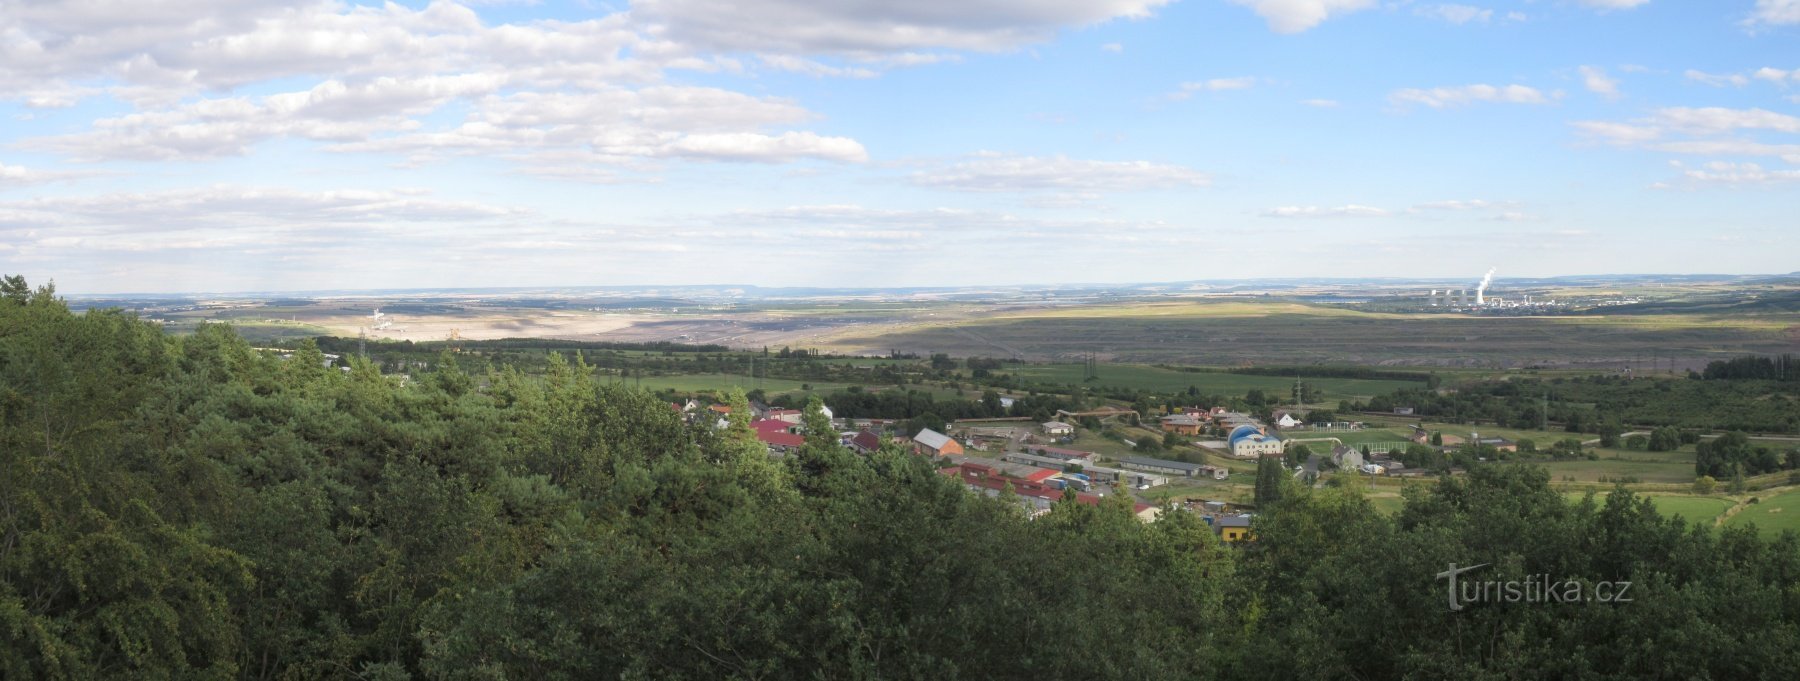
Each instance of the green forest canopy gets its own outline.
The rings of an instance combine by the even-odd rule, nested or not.
[[[1761,542],[1750,529],[1689,527],[1620,488],[1603,501],[1565,502],[1538,468],[1482,466],[1429,490],[1409,489],[1403,512],[1384,517],[1353,487],[1284,490],[1255,520],[1253,543],[1223,547],[1195,515],[1172,511],[1153,524],[1136,521],[1123,499],[1092,507],[1067,503],[1032,521],[1009,502],[969,493],[918,458],[895,451],[852,456],[822,427],[796,455],[772,460],[741,418],[722,431],[687,424],[651,394],[596,382],[579,359],[554,358],[541,381],[505,369],[470,376],[446,353],[421,380],[404,383],[353,357],[350,372],[328,369],[314,346],[285,361],[254,350],[221,324],[178,339],[117,310],[72,314],[47,286],[33,291],[13,277],[0,295],[0,678],[728,679],[844,678],[995,679],[1770,677],[1800,676],[1800,539]],[[1563,579],[1633,581],[1633,603],[1487,604],[1451,613],[1436,575],[1449,563],[1484,564],[1491,579],[1546,573]]]

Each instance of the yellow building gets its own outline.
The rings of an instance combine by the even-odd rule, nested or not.
[[[1236,515],[1234,516],[1219,516],[1214,522],[1214,526],[1218,533],[1221,540],[1225,542],[1234,542],[1246,540],[1250,537],[1250,530],[1251,518],[1247,515]]]

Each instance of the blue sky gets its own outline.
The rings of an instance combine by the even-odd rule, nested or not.
[[[1800,265],[1800,0],[1577,0],[1430,2],[1359,0],[917,0],[911,3],[793,0],[654,0],[632,3],[273,3],[221,0],[0,2],[0,268],[74,293],[694,283],[856,287],[1338,276],[1472,277],[1645,272],[1778,273]]]

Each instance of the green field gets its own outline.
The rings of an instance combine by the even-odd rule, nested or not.
[[[1693,523],[1710,526],[1717,517],[1735,504],[1731,499],[1720,497],[1709,497],[1685,495],[1646,494],[1661,515],[1679,517]],[[1572,503],[1579,503],[1585,496],[1587,492],[1568,492],[1563,495]],[[1596,504],[1604,504],[1609,491],[1595,491]]]
[[[1101,364],[1097,369],[1098,378],[1092,382],[1084,380],[1084,364],[1058,363],[1009,367],[1004,371],[1017,374],[1022,381],[1060,385],[1069,384],[1117,387],[1163,392],[1175,392],[1196,386],[1202,395],[1242,395],[1251,390],[1261,390],[1274,396],[1287,397],[1297,379],[1291,377],[1265,376],[1210,372],[1189,372],[1139,364]],[[1390,393],[1401,388],[1419,386],[1417,382],[1386,380],[1333,378],[1301,378],[1308,384],[1323,391],[1323,399],[1333,403],[1341,399]]]
[[[1612,482],[1624,477],[1635,477],[1639,482],[1676,484],[1691,483],[1695,477],[1692,461],[1659,463],[1602,458],[1598,460],[1545,461],[1535,460],[1528,462],[1542,467],[1549,471],[1552,481],[1562,481],[1571,476],[1576,482],[1599,482],[1602,475]]]
[[[734,386],[749,391],[760,387],[771,395],[802,391],[806,381],[766,378],[758,379],[740,375],[722,374],[690,374],[667,376],[651,376],[640,379],[633,377],[624,381],[631,385],[638,385],[651,390],[675,390],[681,392],[694,392],[714,390],[724,390]],[[810,383],[811,391],[823,393],[846,388],[849,384],[816,382]]]
[[[1777,536],[1784,530],[1800,531],[1800,491],[1790,491],[1761,499],[1758,503],[1749,505],[1726,521],[1726,525],[1731,526],[1755,525],[1760,535],[1767,537]]]
[[[1290,365],[1319,363],[1372,365],[1386,362],[1463,368],[1547,365],[1562,368],[1586,362],[1617,367],[1619,358],[1654,352],[1693,360],[1791,351],[1793,342],[1787,331],[1800,317],[1787,311],[1764,314],[1670,314],[1507,317],[1369,312],[1290,300],[1235,300],[1094,305],[1000,312],[947,320],[894,325],[889,331],[853,327],[829,343],[862,352],[890,348],[922,353],[945,352],[958,356],[1018,356],[1028,359],[1072,359],[1092,350],[1115,362],[1230,366],[1242,363]]]

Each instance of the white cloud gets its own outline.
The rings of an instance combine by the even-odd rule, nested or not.
[[[1604,10],[1629,9],[1648,3],[1651,0],[1579,0],[1580,4],[1593,8]]]
[[[1413,8],[1416,15],[1438,19],[1457,25],[1473,22],[1486,23],[1490,21],[1494,10],[1467,5],[1453,4],[1439,4],[1437,5],[1421,5]]]
[[[1571,125],[1591,139],[1620,147],[1641,148],[1672,153],[1717,156],[1779,156],[1791,163],[1800,163],[1800,144],[1766,142],[1746,136],[1774,134],[1800,134],[1800,117],[1761,109],[1735,109],[1720,107],[1671,107],[1656,110],[1649,116],[1624,122],[1610,121],[1576,121]]]
[[[464,236],[477,237],[484,226],[494,229],[532,216],[527,210],[435,198],[424,192],[396,190],[378,191],[353,190],[317,192],[251,187],[217,186],[170,191],[38,198],[0,203],[0,239],[29,247],[138,251],[209,248],[261,249],[310,244],[334,244],[409,235],[424,236],[422,225],[456,224]]]
[[[1215,92],[1248,89],[1255,86],[1258,79],[1254,77],[1246,76],[1242,77],[1216,78],[1203,81],[1182,82],[1176,90],[1166,96],[1169,100],[1184,100],[1192,97],[1195,92]]]
[[[1050,0],[1042,3],[1013,0],[915,0],[911,2],[820,2],[805,0],[639,0],[632,4],[631,17],[650,26],[650,34],[702,49],[767,53],[867,56],[928,49],[999,51],[1048,40],[1060,29],[1094,25],[1120,18],[1144,18],[1170,0]]]
[[[406,81],[384,79],[354,89],[332,80],[306,92],[273,95],[256,100],[241,98],[201,101],[171,110],[99,120],[91,132],[25,141],[27,147],[62,152],[80,160],[125,159],[187,160],[244,155],[257,143],[282,136],[334,143],[328,149],[343,152],[402,153],[417,162],[443,155],[495,154],[529,165],[544,166],[539,154],[558,156],[567,168],[570,150],[586,150],[585,163],[622,164],[636,159],[685,157],[699,159],[780,162],[809,158],[843,161],[866,161],[866,151],[854,140],[802,131],[764,132],[765,128],[805,122],[813,116],[791,101],[704,87],[653,86],[635,90],[618,88],[586,92],[524,92],[494,94],[506,81],[474,75]],[[460,126],[428,131],[413,116],[455,99],[472,99],[474,109]]]
[[[1230,0],[1235,4],[1248,7],[1265,20],[1272,31],[1288,34],[1303,32],[1332,17],[1376,7],[1376,0]]]
[[[439,1],[422,8],[353,6],[322,0],[298,4],[190,0],[102,7],[89,0],[0,11],[0,91],[36,106],[64,106],[101,91],[136,105],[138,110],[95,121],[89,130],[22,141],[22,146],[65,154],[78,160],[190,160],[247,155],[266,140],[299,139],[328,143],[333,151],[400,152],[415,164],[441,153],[502,155],[534,175],[604,179],[610,172],[592,167],[654,157],[779,162],[803,159],[863,161],[868,155],[857,141],[789,127],[815,118],[793,102],[711,88],[658,85],[667,69],[742,70],[735,58],[698,56],[690,48],[650,35],[626,12],[575,22],[546,20],[489,26],[465,6]],[[951,55],[896,50],[861,65],[841,66],[783,54],[761,56],[764,66],[823,76],[871,77],[875,66],[901,66],[956,59]],[[193,97],[199,93],[298,80],[316,85],[274,95]],[[448,128],[425,122],[457,101],[473,110],[465,124]],[[520,105],[547,108],[545,112],[521,112]],[[571,108],[582,115],[551,120]]]
[[[1522,211],[1516,202],[1473,199],[1469,200],[1448,200],[1416,204],[1406,212],[1416,215],[1427,215],[1435,213],[1469,213],[1484,216],[1480,219],[1507,222],[1519,222],[1536,221],[1540,219],[1536,216]]]
[[[1800,83],[1800,68],[1791,71],[1770,67],[1762,67],[1747,74],[1736,73],[1732,74],[1714,74],[1690,69],[1684,74],[1687,79],[1718,87],[1729,85],[1740,87],[1747,85],[1753,80],[1760,80],[1784,87],[1791,83]]]
[[[1779,85],[1785,85],[1790,81],[1800,83],[1800,68],[1790,71],[1769,67],[1762,67],[1751,74],[1751,78],[1767,81]]]
[[[1692,69],[1684,71],[1684,77],[1689,80],[1717,87],[1729,85],[1740,87],[1749,83],[1749,79],[1745,76],[1740,74],[1712,74]]]
[[[763,63],[778,70],[794,72],[814,76],[846,77],[863,79],[876,77],[879,73],[869,68],[833,66],[809,59],[787,55],[777,55],[765,54],[759,56]]]
[[[920,186],[970,192],[1058,192],[1075,194],[1075,198],[1086,199],[1103,192],[1122,192],[1207,186],[1211,180],[1207,174],[1181,166],[1140,161],[1106,161],[1071,159],[1063,156],[1041,157],[984,153],[962,162],[912,175],[908,180]]]
[[[1793,183],[1800,183],[1800,170],[1770,170],[1754,163],[1736,163],[1715,161],[1707,163],[1699,167],[1685,170],[1680,179],[1681,183],[1690,187],[1711,186],[1746,187]]]
[[[1478,102],[1528,104],[1540,105],[1549,103],[1561,93],[1552,93],[1549,97],[1535,88],[1517,84],[1500,86],[1482,84],[1464,86],[1398,90],[1390,94],[1390,102],[1396,105],[1419,104],[1434,108],[1442,108],[1460,106]]]
[[[1120,43],[1107,43],[1102,45],[1100,49],[1103,51],[1113,53],[1122,53],[1124,50],[1124,46]]]
[[[1337,108],[1340,104],[1338,101],[1329,99],[1307,99],[1300,102],[1305,105],[1320,108]]]
[[[787,132],[776,135],[740,132],[736,133],[690,134],[672,142],[666,148],[668,155],[713,160],[777,163],[808,159],[854,162],[866,161],[868,157],[865,149],[852,138],[821,136],[811,132]]]
[[[1789,25],[1800,24],[1800,0],[1757,0],[1756,5],[1746,23],[1753,25]]]
[[[1609,76],[1603,68],[1585,65],[1578,68],[1583,79],[1584,85],[1589,91],[1600,95],[1608,99],[1618,99],[1621,95],[1618,89],[1618,80]]]
[[[60,171],[49,171],[0,163],[0,192],[6,189],[71,179],[87,176],[87,173]]]
[[[1278,218],[1371,218],[1388,217],[1393,214],[1386,209],[1352,204],[1335,207],[1303,206],[1283,206],[1269,209],[1262,212],[1261,217]]]

